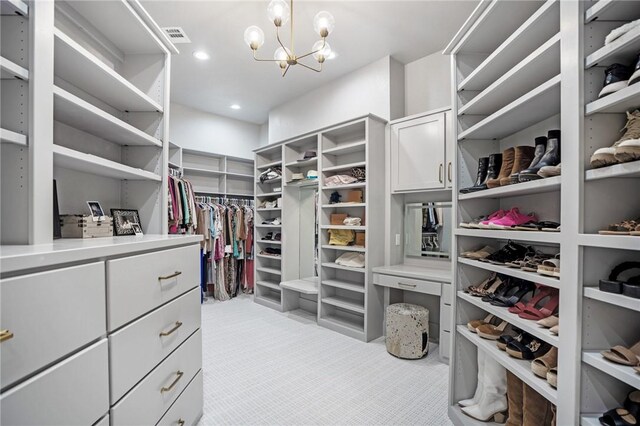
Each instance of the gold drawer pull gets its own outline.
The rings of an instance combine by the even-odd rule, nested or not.
[[[185,373],[181,371],[177,371],[176,374],[177,376],[175,380],[167,387],[162,387],[160,391],[162,393],[166,392],[171,391],[182,377],[184,374]]]
[[[173,274],[165,276],[160,276],[159,275],[158,280],[163,281],[161,280],[166,280],[177,277],[178,276],[182,274],[182,272],[181,271],[177,271],[173,273]]]
[[[184,421],[181,417],[177,422],[179,426],[184,426],[185,422],[185,419]]]
[[[416,288],[417,285],[415,284],[408,284],[399,282],[398,285],[402,287],[412,288]]]
[[[0,330],[0,342],[3,342],[10,339],[14,337],[14,334],[7,329],[2,329],[4,330]]]
[[[178,321],[176,321],[174,327],[168,331],[164,332],[162,332],[158,335],[161,337],[165,337],[170,335],[180,328],[183,324],[182,322]]]

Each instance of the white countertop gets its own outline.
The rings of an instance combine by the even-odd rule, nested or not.
[[[452,273],[450,269],[434,268],[430,268],[411,265],[399,264],[397,265],[374,267],[372,272],[383,274],[418,279],[448,283],[452,283]]]
[[[157,249],[169,248],[184,245],[197,243],[202,240],[203,235],[145,235],[143,236],[125,236],[87,239],[60,239],[48,244],[32,245],[0,246],[0,273],[9,273],[27,269],[50,266],[54,265],[102,258]]]

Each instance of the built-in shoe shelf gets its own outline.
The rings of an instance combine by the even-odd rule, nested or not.
[[[551,192],[560,190],[561,182],[561,175],[555,177],[545,178],[516,184],[512,184],[466,194],[459,194],[458,200],[485,199],[495,199],[520,196]]]
[[[633,178],[640,177],[640,160],[638,161],[628,162],[595,169],[587,170],[585,178],[586,181],[591,181],[610,178]]]
[[[455,235],[472,237],[498,239],[501,240],[512,240],[528,242],[552,244],[560,244],[560,232],[532,231],[503,230],[483,229],[469,229],[459,228],[455,230]]]
[[[27,136],[4,128],[0,128],[0,143],[6,143],[18,145],[27,146],[28,142],[27,141]]]
[[[640,18],[640,9],[635,1],[605,0],[599,0],[585,11],[585,24],[595,20],[602,21],[628,21]]]
[[[601,351],[584,351],[582,357],[583,362],[637,389],[640,389],[640,374],[636,373],[633,367],[619,364],[607,360],[602,356]]]
[[[260,280],[255,282],[257,283],[255,284],[265,287],[269,288],[273,290],[279,291],[282,289],[281,288],[278,283],[274,281]]]
[[[363,304],[357,302],[353,300],[349,299],[345,297],[339,297],[335,296],[333,297],[326,297],[322,298],[322,303],[329,304],[343,309],[361,314],[364,314],[365,310]]]
[[[322,263],[322,267],[337,269],[361,273],[365,273],[367,269],[363,268],[357,268],[340,265],[333,262],[326,262]]]
[[[611,235],[589,234],[578,234],[578,244],[581,246],[594,247],[609,248],[623,250],[640,250],[640,236],[622,235]]]
[[[338,288],[354,292],[365,293],[365,288],[362,283],[349,282],[349,281],[333,279],[323,280],[322,283],[323,285],[335,288]]]
[[[2,0],[1,5],[1,15],[15,15],[28,16],[29,10],[27,3],[21,0]]]
[[[362,246],[347,246],[331,245],[325,244],[327,245],[322,245],[323,250],[324,249],[342,251],[360,252],[362,253],[366,252],[366,248]],[[336,228],[331,228],[334,229]]]
[[[0,56],[0,72],[2,80],[9,79],[13,79],[17,78],[21,80],[28,81],[29,79],[29,74],[28,70],[15,63],[4,57]]]
[[[634,298],[623,294],[619,294],[601,291],[598,287],[584,287],[584,296],[590,299],[596,300],[616,306],[635,311],[640,313],[640,299]]]
[[[640,50],[640,26],[637,26],[611,43],[604,46],[588,56],[585,60],[585,67],[590,68],[596,66],[604,67],[616,63],[627,64],[634,60]],[[620,22],[621,27],[625,22]]]
[[[544,285],[548,287],[561,288],[561,281],[560,279],[522,270],[518,268],[510,268],[506,266],[493,264],[489,262],[483,262],[476,260],[459,257],[458,259],[458,263],[468,265],[489,271],[494,272]]]
[[[638,99],[640,96],[640,82],[638,82],[587,104],[585,110],[585,115],[589,116],[589,115],[597,113],[624,113],[640,106]]]

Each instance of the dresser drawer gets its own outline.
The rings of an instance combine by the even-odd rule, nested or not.
[[[374,273],[374,283],[378,285],[412,291],[427,294],[440,296],[442,283],[421,280]]]
[[[12,333],[12,337],[0,343],[0,382],[3,389],[8,386],[106,334],[105,293],[105,282],[104,263],[100,262],[0,280],[0,327]]]
[[[110,352],[111,403],[115,403],[134,385],[200,327],[201,312],[200,303],[200,291],[198,287],[194,289],[109,336]]]
[[[441,304],[440,315],[440,326],[441,330],[447,331],[451,331],[451,322],[452,309],[451,305],[447,305]]]
[[[108,327],[110,332],[184,293],[188,290],[198,285],[200,281],[199,268],[199,245],[191,245],[184,247],[161,251],[114,260],[107,261]]]
[[[156,426],[190,426],[195,425],[202,415],[203,407],[203,374],[200,370],[185,390],[162,418]]]
[[[97,343],[66,359],[3,394],[0,398],[0,424],[13,426],[24,425],[92,425],[102,418],[109,409],[108,355],[107,340],[103,339]]]
[[[450,305],[452,304],[452,298],[453,300],[452,293],[452,285],[450,284],[442,284],[442,290],[441,299],[443,304]]]
[[[177,349],[112,408],[111,413],[112,426],[123,425],[151,425],[156,424],[185,388],[189,382],[202,367],[202,352],[201,333],[199,329]]]

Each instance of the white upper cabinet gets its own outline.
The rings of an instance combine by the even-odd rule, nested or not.
[[[396,123],[391,125],[391,178],[392,192],[415,191],[444,189],[448,185],[448,169],[446,155],[446,112],[442,112]]]

